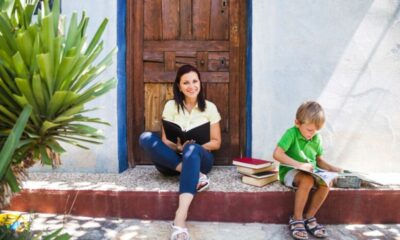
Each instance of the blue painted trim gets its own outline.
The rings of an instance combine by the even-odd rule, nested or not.
[[[247,44],[246,57],[247,61],[246,70],[246,143],[245,152],[246,156],[252,156],[252,18],[252,0],[248,0],[247,3]]]
[[[126,0],[118,0],[117,5],[117,44],[118,48],[117,61],[117,77],[118,81],[117,88],[117,111],[118,133],[118,171],[121,172],[128,168],[127,149],[127,141],[126,102]]]

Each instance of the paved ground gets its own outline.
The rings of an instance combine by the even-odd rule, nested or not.
[[[128,240],[132,239],[159,240],[165,240],[169,239],[170,233],[170,221],[155,221],[132,219],[94,218],[74,216],[68,216],[48,214],[35,214],[32,226],[32,230],[50,231],[63,227],[64,231],[72,235],[74,239],[90,240],[111,239]],[[200,222],[189,221],[188,225],[192,240],[282,240],[291,239],[287,230],[287,225],[251,223],[244,224],[240,223]],[[378,224],[374,225],[327,225],[330,236],[328,239],[349,240],[358,239],[389,239],[400,240],[400,224],[385,225]]]

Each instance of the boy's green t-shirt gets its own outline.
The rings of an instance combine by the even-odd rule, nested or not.
[[[279,141],[278,146],[284,150],[287,155],[297,161],[307,163],[311,163],[315,168],[317,167],[316,162],[316,157],[323,155],[322,141],[321,137],[319,133],[315,134],[312,139],[308,140],[304,137],[296,126],[294,126],[286,131]],[[279,170],[279,178],[281,182],[283,182],[285,175],[289,171],[293,168],[280,165]]]

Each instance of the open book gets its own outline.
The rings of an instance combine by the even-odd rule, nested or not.
[[[179,137],[181,141],[181,145],[182,144],[188,140],[194,140],[196,143],[201,145],[206,143],[210,141],[210,122],[205,123],[201,125],[191,129],[187,131],[183,131],[181,127],[179,125],[172,122],[166,120],[162,120],[163,127],[167,138],[169,140],[172,142],[177,143],[177,138]]]
[[[338,173],[336,172],[332,172],[321,169],[314,169],[314,172],[304,171],[310,173],[314,178],[316,180],[317,184],[323,186],[327,186],[329,187],[334,179],[338,176]],[[303,171],[305,170],[298,169],[298,170]]]
[[[313,176],[316,181],[317,184],[321,186],[330,186],[332,181],[339,175],[337,172],[333,172],[327,171],[323,169],[317,168],[312,171],[302,170],[304,169],[294,168],[293,166],[282,164],[280,164],[280,165],[293,168],[299,171],[301,171],[309,174]]]

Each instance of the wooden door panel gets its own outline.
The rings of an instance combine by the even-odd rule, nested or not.
[[[206,85],[206,98],[216,104],[217,107],[221,116],[220,127],[221,125],[221,133],[222,141],[220,150],[216,151],[216,155],[215,156],[217,160],[216,163],[218,165],[229,164],[231,160],[231,156],[229,123],[229,108],[225,107],[229,105],[229,87],[227,84],[215,83],[210,83]]]
[[[192,51],[186,50],[188,51],[176,51],[176,55],[177,57],[181,57],[186,58],[186,57],[191,58],[195,58],[197,53],[196,51]]]
[[[143,54],[143,61],[146,62],[163,62],[164,60],[164,52],[160,51],[144,51]]]
[[[196,57],[196,53],[194,57],[190,56],[176,56],[175,70],[176,68],[177,70],[180,66],[188,64],[195,66],[197,61]]]
[[[229,52],[209,52],[208,57],[208,71],[229,71]]]
[[[205,94],[206,92],[206,98],[212,102],[217,106],[222,119],[220,124],[221,126],[221,131],[224,132],[228,132],[229,130],[229,123],[228,125],[229,119],[229,110],[227,107],[223,107],[229,105],[229,90],[228,85],[224,84],[216,83],[211,83],[206,85]]]
[[[144,82],[147,83],[173,83],[175,79],[176,74],[175,70],[174,72],[144,72]],[[202,81],[204,84],[209,83],[228,83],[229,81],[229,72],[200,72],[201,74]]]
[[[177,69],[183,65],[187,64],[194,65],[196,64],[196,60],[197,52],[195,51],[177,51],[176,54],[176,58],[175,69]]]
[[[211,1],[209,0],[193,0],[193,8],[194,10],[192,16],[193,14],[193,35],[194,39],[199,40],[205,40],[209,39],[210,29],[210,25],[211,5]]]
[[[224,0],[211,0],[211,7],[210,34],[210,38],[214,40],[228,40],[229,38],[229,10],[228,1]]]
[[[218,51],[230,51],[230,41],[216,41],[212,40],[208,41],[203,41],[195,40],[189,41],[175,40],[155,41],[149,40],[144,42],[144,51],[150,51],[148,52],[155,51],[182,51],[180,52],[189,51],[209,51],[213,52]]]
[[[143,55],[143,67],[144,67],[143,71],[146,72],[157,72],[164,71],[164,53],[162,52],[144,52]]]
[[[197,52],[197,64],[196,64],[199,71],[202,72],[208,71],[208,52],[199,52],[201,51]]]
[[[175,52],[165,52],[164,55],[165,70],[166,72],[170,71],[174,71],[175,70],[175,66],[176,60]]]
[[[188,40],[192,39],[192,9],[191,0],[180,0],[180,39],[184,40]]]
[[[143,12],[144,18],[144,39],[149,40],[158,40],[162,39],[162,8],[161,0],[144,0],[144,8]]]
[[[161,118],[164,105],[168,100],[173,98],[172,84],[153,84],[149,83],[145,85],[145,104],[146,102],[145,111],[145,127],[146,131],[159,132],[161,131],[161,122],[162,118]]]
[[[162,38],[165,40],[169,39],[173,40],[178,38],[179,36],[179,25],[180,21],[179,16],[179,0],[162,0],[162,34],[163,32]]]
[[[143,65],[144,71],[145,73],[149,73],[163,71],[165,67],[165,66],[164,62],[144,62]]]
[[[240,32],[238,26],[243,26],[245,14],[241,14],[246,4],[246,0],[136,0],[127,2],[128,10],[128,51],[127,55],[128,87],[128,100],[135,100],[131,105],[128,101],[128,144],[136,143],[141,132],[146,131],[160,132],[161,126],[161,115],[165,102],[173,97],[172,92],[172,84],[175,79],[177,69],[184,64],[190,64],[197,67],[201,74],[206,98],[216,104],[221,114],[222,147],[216,154],[216,164],[230,164],[232,158],[240,154],[240,144],[244,138],[239,135],[241,129],[239,123],[239,117],[244,111],[240,109],[239,100],[244,100],[243,89],[238,86],[244,86],[243,81],[244,61],[241,61],[241,54],[245,55],[245,47],[239,48],[239,41],[246,38],[239,38],[239,33],[245,35],[245,31]],[[132,146],[129,155],[131,165],[151,163],[137,146]]]

